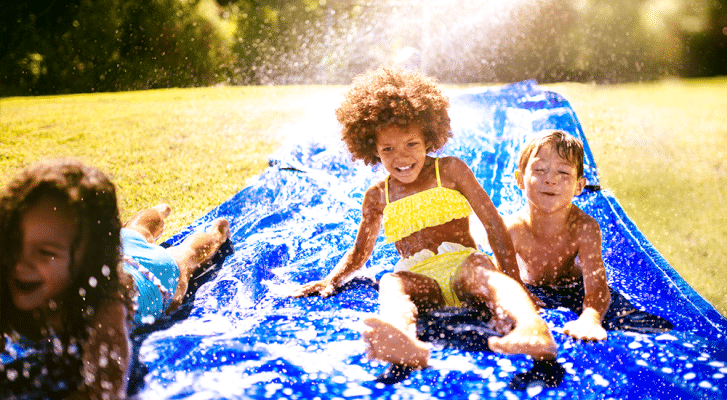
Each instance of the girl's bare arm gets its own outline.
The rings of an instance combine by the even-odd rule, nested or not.
[[[290,296],[299,297],[318,293],[325,297],[330,296],[341,282],[352,273],[361,268],[372,253],[380,230],[383,213],[383,206],[382,202],[383,196],[381,187],[377,185],[368,189],[365,195],[362,206],[362,218],[354,245],[325,279],[306,284],[292,292]]]
[[[128,371],[131,355],[129,333],[127,327],[127,312],[126,305],[121,301],[110,300],[102,302],[99,308],[95,312],[92,324],[88,327],[89,333],[88,339],[83,345],[83,374],[86,382],[85,391],[86,398],[94,399],[117,398],[125,398],[128,382]]]
[[[443,170],[451,180],[455,181],[456,189],[462,193],[468,201],[473,210],[486,229],[488,240],[498,264],[504,272],[519,283],[522,284],[517,263],[515,249],[513,243],[502,218],[485,190],[479,183],[471,170],[462,160],[452,157],[446,157]]]

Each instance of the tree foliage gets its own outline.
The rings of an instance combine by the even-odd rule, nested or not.
[[[656,78],[668,75],[703,76],[727,74],[727,0],[514,0],[509,2],[432,0],[425,2],[410,0],[359,1],[355,0],[0,0],[0,95],[21,95],[235,84],[346,84],[357,74],[380,64],[396,64],[423,70],[445,82],[504,82],[536,78],[539,82],[570,81],[621,82]]]
[[[3,16],[7,29],[2,32],[5,44],[0,50],[0,61],[3,67],[0,77],[0,90],[16,94],[35,94],[123,90],[180,86],[210,85],[226,80],[226,70],[233,62],[229,34],[219,20],[219,6],[212,0],[154,0],[136,1],[114,0],[58,0],[37,4],[31,1],[18,3],[2,0],[8,3],[9,12]]]

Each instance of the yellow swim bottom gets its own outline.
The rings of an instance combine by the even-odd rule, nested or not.
[[[459,244],[447,242],[443,242],[438,248],[438,255],[427,249],[426,249],[398,262],[394,268],[395,272],[406,270],[427,276],[435,280],[439,286],[447,306],[461,306],[461,302],[455,294],[451,286],[451,279],[461,264],[476,250]]]

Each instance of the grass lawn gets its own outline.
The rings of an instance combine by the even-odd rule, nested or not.
[[[0,185],[4,185],[19,167],[44,157],[72,155],[109,173],[118,187],[123,219],[137,210],[163,201],[175,209],[167,224],[165,238],[184,227],[242,189],[248,180],[267,167],[267,157],[280,145],[282,129],[304,119],[311,110],[323,103],[318,100],[342,93],[343,87],[223,87],[0,99]],[[603,187],[613,191],[629,216],[675,269],[722,314],[727,316],[727,277],[723,267],[727,258],[727,217],[721,212],[727,197],[727,78],[607,86],[564,83],[545,86],[568,98],[582,124],[598,166]]]
[[[563,84],[547,86],[568,99],[580,120],[594,155],[603,187],[612,191],[628,215],[655,247],[688,283],[720,311],[722,315],[727,315],[727,216],[724,211],[727,204],[727,87],[727,78],[703,80],[669,81],[655,83],[602,86]]]

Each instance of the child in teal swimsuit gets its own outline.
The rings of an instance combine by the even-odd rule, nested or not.
[[[214,220],[207,232],[196,232],[189,236],[178,246],[164,248],[156,244],[163,231],[165,218],[171,213],[171,207],[165,204],[160,204],[152,208],[140,211],[127,221],[121,231],[121,238],[123,250],[124,271],[133,277],[136,291],[135,323],[151,323],[164,314],[168,314],[177,309],[182,302],[192,275],[199,266],[212,257],[229,236],[228,222],[222,218]]]
[[[170,206],[162,205],[137,213],[121,230],[115,187],[104,173],[74,160],[61,159],[38,162],[22,170],[0,194],[0,336],[0,352],[6,350],[6,337],[28,349],[34,363],[24,358],[9,357],[16,360],[3,365],[0,383],[0,398],[32,398],[36,396],[62,398],[68,394],[92,398],[125,398],[130,356],[129,330],[133,327],[132,317],[141,322],[151,321],[165,311],[170,312],[182,302],[192,272],[215,253],[229,235],[227,220],[215,219],[209,232],[193,233],[180,246],[164,249],[152,243],[161,235],[164,218],[169,214]],[[147,302],[141,296],[167,300],[160,302]],[[125,254],[120,254],[123,235]],[[138,308],[134,300],[136,292],[139,296]],[[123,266],[122,257],[132,264]]]
[[[332,272],[322,281],[307,283],[294,292],[296,296],[315,294],[330,296],[344,280],[363,265],[371,255],[382,225],[388,242],[393,242],[402,259],[394,271],[383,276],[379,284],[380,315],[365,320],[370,329],[363,333],[369,357],[391,363],[392,367],[423,368],[427,366],[430,354],[428,345],[416,337],[416,322],[419,314],[449,305],[461,305],[479,310],[500,322],[502,337],[489,337],[488,342],[490,350],[510,354],[525,354],[537,359],[553,359],[556,353],[557,347],[548,329],[521,283],[505,274],[484,254],[478,250],[470,232],[468,218],[473,212],[484,224],[497,262],[505,271],[517,271],[514,249],[502,219],[485,191],[464,162],[454,157],[431,158],[427,154],[441,149],[452,135],[447,111],[448,101],[432,79],[415,72],[380,68],[356,78],[343,103],[336,113],[338,120],[343,126],[343,139],[353,157],[369,165],[382,163],[390,176],[367,190],[362,204],[362,219],[354,246]]]

